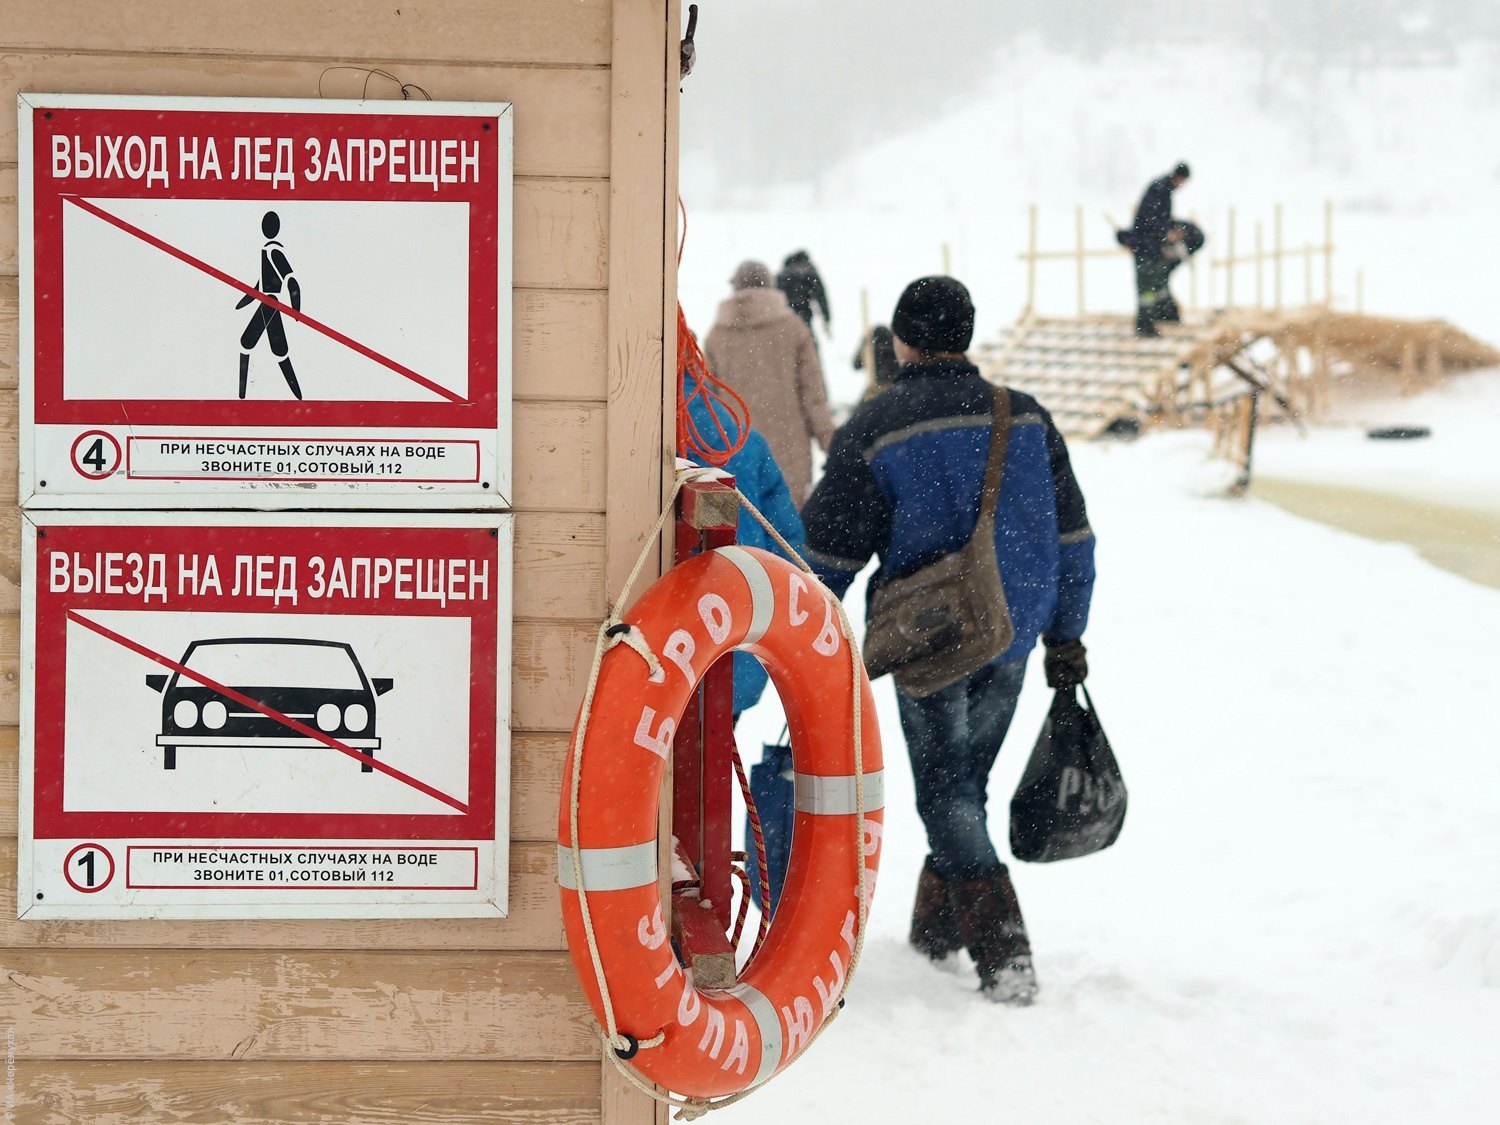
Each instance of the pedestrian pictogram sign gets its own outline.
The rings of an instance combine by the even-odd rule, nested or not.
[[[22,918],[495,916],[506,912],[511,516],[505,515],[62,513],[27,514],[23,562],[23,688],[19,912]]]
[[[22,505],[100,508],[160,503],[198,507],[350,507],[387,499],[408,507],[501,508],[510,506],[512,107],[499,104],[156,98],[23,94],[20,99]]]

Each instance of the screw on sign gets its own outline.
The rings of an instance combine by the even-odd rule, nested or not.
[[[109,851],[98,843],[81,843],[68,852],[63,865],[64,878],[73,889],[84,894],[95,893],[105,888],[112,881],[115,871],[115,863]]]
[[[109,433],[102,430],[89,430],[79,435],[72,444],[70,454],[73,467],[80,475],[92,479],[103,479],[113,475],[120,465],[122,457],[120,443]]]

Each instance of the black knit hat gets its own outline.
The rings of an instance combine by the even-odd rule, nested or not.
[[[933,352],[964,352],[971,342],[974,328],[974,306],[965,285],[950,277],[930,276],[918,279],[907,286],[897,303],[891,322],[891,329],[897,337],[910,347]]]

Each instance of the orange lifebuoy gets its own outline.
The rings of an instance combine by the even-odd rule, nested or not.
[[[868,905],[881,853],[883,781],[879,736],[868,679],[842,631],[840,609],[829,590],[775,554],[733,545],[700,554],[663,575],[625,618],[659,661],[655,672],[641,655],[618,644],[603,656],[582,746],[575,740],[564,780],[559,837],[559,881],[568,942],[580,980],[601,1024],[607,1022],[597,975],[602,971],[619,1031],[643,1042],[662,1034],[660,1044],[639,1051],[630,1062],[647,1080],[696,1099],[731,1094],[762,1083],[792,1060],[838,1007],[858,935],[861,881]],[[796,781],[795,844],[772,927],[735,986],[722,990],[699,990],[672,950],[659,889],[658,800],[675,726],[708,666],[733,649],[748,651],[763,661],[783,703],[791,733]],[[580,867],[599,961],[596,967],[576,886]],[[578,868],[571,834],[573,769],[578,764]],[[857,784],[854,691],[860,692],[862,780]],[[856,791],[863,791],[864,834],[859,840]]]

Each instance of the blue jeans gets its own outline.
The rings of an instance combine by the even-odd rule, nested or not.
[[[914,775],[917,809],[926,829],[936,872],[946,881],[965,879],[997,867],[1001,861],[987,831],[987,780],[1014,715],[1022,685],[1026,658],[1017,661],[981,667],[947,688],[926,697],[912,697],[897,686],[899,712]]]

